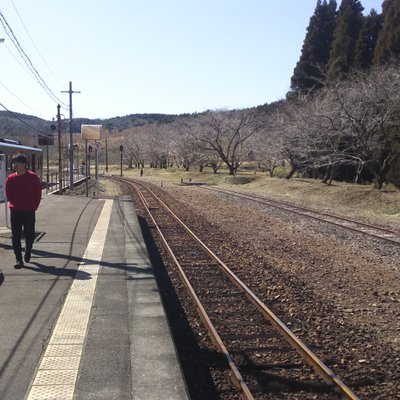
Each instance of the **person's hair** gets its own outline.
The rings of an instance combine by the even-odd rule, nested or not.
[[[15,163],[24,163],[26,165],[28,164],[28,160],[26,156],[23,154],[20,154],[16,155],[16,156],[12,158],[12,162]]]

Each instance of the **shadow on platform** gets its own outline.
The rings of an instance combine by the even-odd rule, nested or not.
[[[26,265],[22,268],[37,272],[46,273],[58,276],[68,276],[73,277],[76,279],[90,279],[91,274],[81,271],[77,274],[78,270],[66,268],[66,266],[69,262],[84,263],[85,265],[98,264],[103,267],[123,270],[129,273],[136,273],[152,275],[153,277],[153,271],[150,266],[136,265],[133,263],[128,264],[115,262],[115,263],[101,261],[88,259],[80,257],[58,253],[33,249],[32,254],[33,258],[45,258],[43,259],[53,258],[67,260],[67,264],[63,267],[57,267],[45,265],[36,261],[29,262],[36,266],[34,267]],[[6,244],[0,243],[0,248],[12,251],[12,246]]]

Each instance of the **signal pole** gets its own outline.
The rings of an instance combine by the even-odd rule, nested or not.
[[[105,139],[105,160],[106,164],[105,171],[108,172],[108,145],[107,136]]]
[[[69,112],[70,114],[69,123],[69,166],[70,190],[73,190],[73,141],[72,120],[72,94],[77,93],[82,93],[79,91],[73,91],[72,88],[72,83],[70,80],[69,85],[69,90],[67,91],[61,91],[61,93],[69,93]]]
[[[58,103],[57,108],[57,123],[58,143],[58,156],[59,182],[58,188],[59,190],[59,195],[61,195],[63,190],[63,177],[62,172],[63,174],[62,167],[62,155],[61,134],[61,119],[60,110],[60,106]]]
[[[122,178],[123,174],[122,168],[123,164],[123,151],[124,149],[122,144],[121,144],[119,149],[120,153],[120,175]]]

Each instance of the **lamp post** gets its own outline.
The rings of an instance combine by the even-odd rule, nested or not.
[[[123,147],[121,143],[119,150],[120,152],[120,176],[123,176],[122,168],[123,158]]]

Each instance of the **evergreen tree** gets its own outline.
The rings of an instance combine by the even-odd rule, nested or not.
[[[400,0],[385,0],[382,5],[383,11],[383,27],[379,34],[374,56],[374,64],[379,65],[385,64],[387,62],[392,58],[400,57]]]
[[[356,45],[363,22],[364,18],[362,12],[364,8],[363,7],[359,0],[342,0],[339,10],[337,20],[330,56],[328,71],[328,79],[330,80],[348,73],[355,65],[355,55]]]
[[[327,65],[329,61],[331,44],[333,39],[333,34],[336,23],[336,11],[337,5],[336,0],[322,1],[318,0],[314,14],[311,18],[303,45],[300,59],[295,67],[293,75],[291,79],[291,88],[296,91],[306,90],[321,87],[324,79]]]
[[[355,67],[362,69],[367,69],[371,67],[374,55],[374,51],[377,43],[379,33],[382,28],[382,24],[383,20],[382,15],[379,14],[373,9],[367,17],[364,17],[364,22],[360,32],[359,37],[356,44],[355,63]]]

